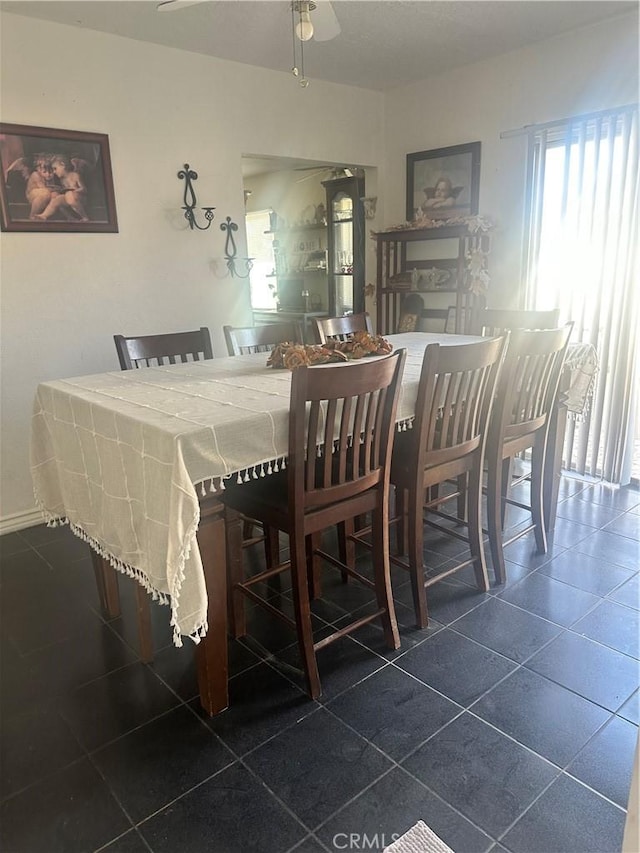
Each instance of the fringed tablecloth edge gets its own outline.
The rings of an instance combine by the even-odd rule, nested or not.
[[[178,624],[177,613],[180,595],[185,576],[185,565],[196,537],[200,518],[199,506],[186,532],[183,545],[178,556],[178,563],[170,590],[172,614],[170,623],[173,628],[173,642],[176,647],[182,647],[182,636]],[[208,608],[208,592],[206,592],[207,599],[204,618],[196,625],[191,633],[187,635],[196,645],[205,637],[208,630],[207,614]]]
[[[232,471],[223,475],[209,475],[194,481],[194,487],[202,498],[225,491],[225,481],[235,481],[238,485],[283,471],[287,469],[288,455],[279,456],[266,458],[250,466]],[[412,415],[396,422],[396,432],[402,432],[412,429],[416,417]]]
[[[45,520],[48,527],[54,527],[67,525],[76,536],[85,542],[114,568],[121,573],[136,580],[151,595],[153,600],[164,606],[171,606],[172,613],[171,622],[174,645],[179,648],[183,646],[182,637],[177,621],[177,610],[181,587],[184,580],[184,568],[192,547],[193,539],[195,538],[199,521],[199,512],[189,527],[186,538],[186,542],[180,553],[178,566],[172,590],[169,594],[159,591],[149,580],[146,574],[141,570],[112,555],[100,542],[91,536],[81,527],[73,522],[66,516],[50,512],[36,496],[36,503]],[[206,618],[187,636],[198,645],[207,632],[208,624]]]

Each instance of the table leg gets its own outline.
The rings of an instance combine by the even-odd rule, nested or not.
[[[151,663],[154,657],[153,644],[153,638],[151,620],[150,597],[146,589],[138,582],[134,580],[136,595],[136,605],[138,620],[138,631],[140,654],[140,660],[145,663]]]
[[[234,584],[243,582],[243,553],[242,516],[234,510],[227,509],[226,513],[227,559],[227,571],[228,587],[227,591],[229,626],[231,635],[234,639],[246,635],[246,626],[244,602],[243,594],[234,589]],[[270,533],[269,547],[273,548],[273,533]],[[277,565],[277,561],[272,565]]]
[[[119,594],[118,573],[109,562],[90,547],[90,552],[95,575],[100,604],[104,615],[110,620],[120,616],[121,610]],[[136,588],[136,606],[138,618],[138,630],[140,653],[140,660],[145,663],[153,662],[153,645],[149,596],[146,590],[137,581],[132,581]]]
[[[105,615],[110,619],[120,616],[120,606],[117,573],[107,560],[91,548],[90,552],[96,580],[101,607]]]
[[[208,597],[208,632],[197,646],[196,653],[198,680],[201,705],[208,715],[213,716],[228,707],[228,676],[226,562],[224,507],[218,500],[211,498],[201,504],[201,517],[197,537],[204,570]]]
[[[564,371],[560,381],[561,385],[556,405],[553,410],[549,431],[544,469],[543,501],[544,505],[544,524],[547,534],[551,533],[555,527],[562,460],[567,418],[567,408],[566,401],[568,385],[570,376],[568,371]]]

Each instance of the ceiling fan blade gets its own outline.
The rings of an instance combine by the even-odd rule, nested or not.
[[[308,167],[298,168],[293,171],[307,171],[310,173],[300,178],[296,179],[296,183],[302,182],[311,178],[317,177],[322,175],[326,175],[326,180],[331,180],[344,177],[352,177],[355,171],[347,167],[339,166],[319,166],[317,167]]]
[[[315,178],[321,175],[328,170],[322,169],[317,169],[316,171],[312,171],[305,175],[297,179],[296,179],[295,183],[303,182],[310,179]],[[295,170],[298,171],[305,171],[303,170]]]
[[[206,2],[206,0],[161,0],[157,4],[157,11],[176,11],[199,3]]]
[[[311,18],[314,28],[314,40],[321,42],[331,40],[340,34],[341,28],[331,4],[328,0],[315,0],[316,8],[311,14]]]

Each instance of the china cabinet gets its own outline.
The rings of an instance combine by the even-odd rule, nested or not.
[[[396,332],[407,317],[404,305],[418,306],[416,330],[468,333],[473,327],[474,313],[484,306],[488,281],[487,262],[490,246],[488,227],[475,230],[466,223],[435,227],[396,229],[377,233],[375,237],[377,246],[377,275],[376,296],[378,333],[389,334]],[[431,317],[441,326],[427,326]]]
[[[328,311],[331,316],[340,316],[353,313],[359,313],[365,311],[364,279],[365,220],[362,200],[364,193],[364,179],[356,176],[351,176],[322,182],[326,192],[327,233],[328,299]]]

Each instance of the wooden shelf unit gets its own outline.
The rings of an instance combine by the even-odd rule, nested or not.
[[[474,315],[486,302],[484,294],[473,292],[469,287],[470,280],[468,264],[469,253],[478,250],[488,255],[490,247],[490,238],[487,232],[471,233],[466,224],[439,227],[399,229],[375,233],[377,253],[377,276],[376,291],[377,313],[377,331],[381,334],[391,334],[396,333],[402,312],[403,298],[410,293],[418,293],[425,305],[424,316],[446,319],[450,309],[439,299],[433,299],[438,294],[452,294],[451,307],[455,308],[455,333],[468,333],[473,326]],[[449,286],[413,290],[407,277],[414,270],[428,270],[435,268],[449,271],[451,279]],[[415,244],[436,240],[447,241],[446,257],[433,257],[431,252],[425,251],[425,257],[416,257],[412,249],[419,249]],[[393,281],[399,276],[403,276],[404,282]],[[435,307],[429,308],[429,301]]]

